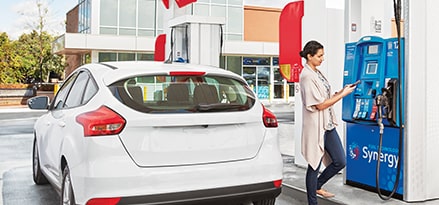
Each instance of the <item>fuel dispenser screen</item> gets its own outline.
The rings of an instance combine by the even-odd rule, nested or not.
[[[371,63],[368,63],[367,66],[366,70],[366,74],[376,74],[377,72],[377,70],[378,64],[375,62]]]

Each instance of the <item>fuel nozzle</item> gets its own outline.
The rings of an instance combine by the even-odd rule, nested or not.
[[[383,134],[384,130],[383,117],[383,107],[385,107],[386,101],[387,101],[385,96],[383,95],[377,95],[375,99],[377,101],[375,102],[378,108],[377,110],[378,114],[378,118],[377,122],[379,126],[380,132],[380,134]]]

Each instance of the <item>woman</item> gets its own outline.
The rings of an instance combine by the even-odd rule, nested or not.
[[[316,41],[309,41],[300,53],[300,56],[306,59],[306,63],[300,75],[300,86],[303,108],[302,143],[302,154],[308,163],[306,178],[306,185],[309,205],[313,205],[317,204],[317,194],[327,197],[333,197],[333,194],[323,189],[322,186],[337,173],[344,168],[346,163],[345,152],[343,148],[338,134],[335,128],[336,124],[335,114],[332,106],[355,89],[355,85],[348,85],[338,92],[331,94],[331,88],[329,83],[325,76],[316,68],[322,64],[324,53],[323,45]],[[322,173],[318,176],[321,163],[326,167]]]

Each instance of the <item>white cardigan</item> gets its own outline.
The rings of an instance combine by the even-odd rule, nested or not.
[[[330,116],[330,110],[332,111],[332,115],[336,120],[333,109],[318,110],[315,106],[324,102],[328,96],[327,90],[319,78],[317,73],[310,68],[306,63],[301,73],[299,84],[301,93],[302,103],[302,136],[301,152],[308,164],[315,170],[319,167],[321,159],[325,167],[331,163],[331,159],[324,149],[324,141],[325,125],[327,125],[331,119]],[[333,125],[337,125],[335,121]]]

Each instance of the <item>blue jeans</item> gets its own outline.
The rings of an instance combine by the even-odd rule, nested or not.
[[[324,139],[324,146],[325,150],[330,157],[333,162],[327,166],[322,173],[318,176],[320,166],[321,162],[315,171],[309,164],[308,166],[306,176],[306,182],[307,196],[309,205],[316,205],[317,201],[316,190],[319,190],[324,184],[341,170],[345,167],[346,163],[345,151],[342,145],[338,134],[335,128],[325,132]]]

